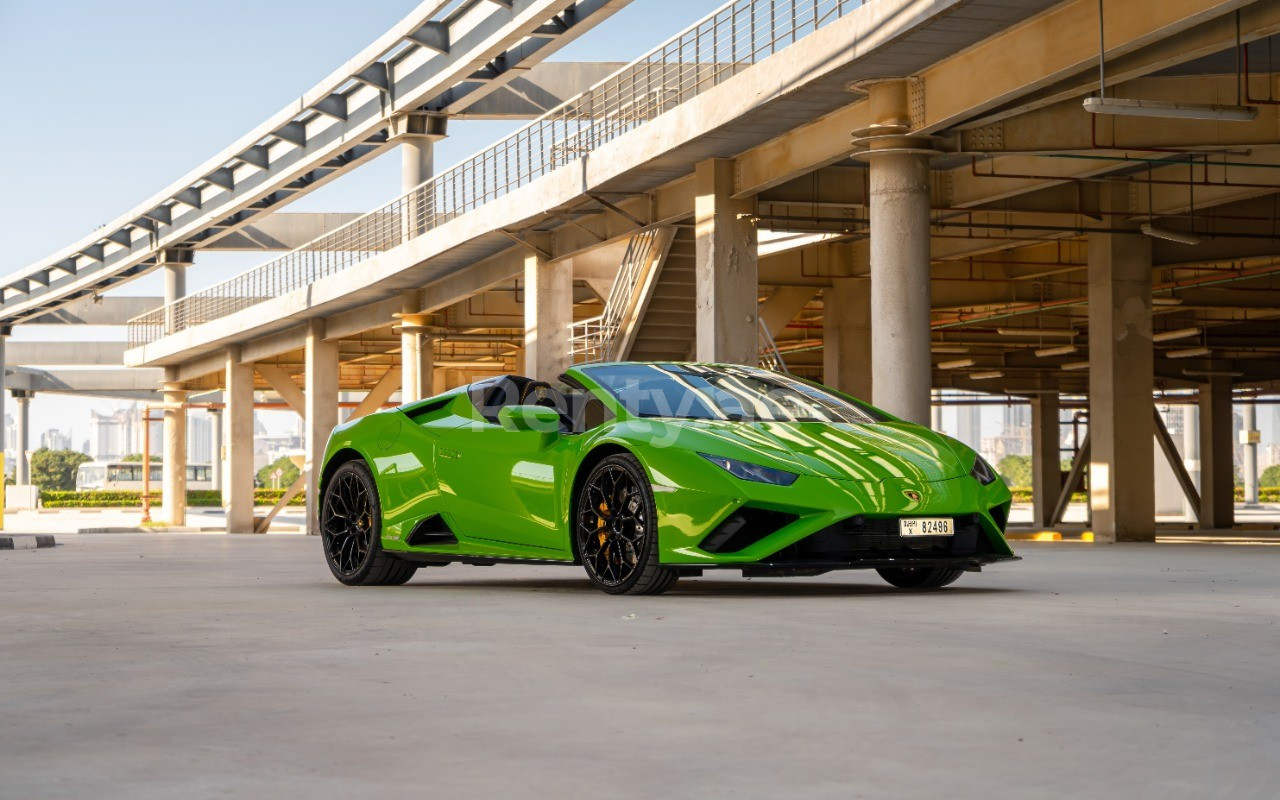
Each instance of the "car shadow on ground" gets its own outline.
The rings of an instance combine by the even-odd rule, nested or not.
[[[683,579],[662,597],[786,597],[869,596],[899,595],[904,596],[944,596],[952,597],[1025,593],[1023,590],[1002,587],[953,585],[940,590],[912,591],[872,582],[851,582],[844,580],[823,581],[821,577],[764,579],[722,579],[704,578]],[[487,593],[495,591],[558,592],[603,595],[583,577],[567,575],[563,578],[538,578],[523,580],[516,578],[487,579],[481,576],[474,578],[444,578],[429,572],[424,576],[421,570],[411,582],[395,590],[468,592]],[[632,599],[644,596],[623,596]]]

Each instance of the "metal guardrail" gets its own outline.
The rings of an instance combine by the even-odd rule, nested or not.
[[[234,313],[306,286],[388,250],[575,161],[860,7],[866,0],[733,0],[608,78],[501,141],[440,174],[383,207],[305,245],[235,277],[130,321],[128,340],[130,348],[145,345],[166,336]]]

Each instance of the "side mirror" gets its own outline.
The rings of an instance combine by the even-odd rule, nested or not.
[[[504,406],[497,415],[501,425],[505,430],[516,432],[521,431],[548,434],[559,434],[561,426],[561,419],[559,413],[554,409],[542,406],[526,405]]]

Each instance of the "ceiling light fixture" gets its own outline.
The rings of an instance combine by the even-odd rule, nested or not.
[[[1072,371],[1087,370],[1089,367],[1089,361],[1076,361],[1074,362],[1068,362],[1060,365],[1060,369],[1066,371]]]
[[[1212,351],[1209,347],[1199,347],[1197,348],[1192,348],[1166,351],[1165,355],[1169,358],[1175,359],[1184,358],[1192,358],[1211,355]]]
[[[1172,296],[1166,297],[1157,297],[1152,297],[1152,304],[1156,306],[1180,306],[1184,302],[1182,298]]]
[[[975,380],[981,380],[994,379],[1003,377],[1004,373],[1000,371],[987,371],[983,372],[979,372],[971,374],[971,378]]]
[[[1159,332],[1152,336],[1153,342],[1163,342],[1192,337],[1197,336],[1201,334],[1201,329],[1193,327]]]
[[[1083,100],[1083,107],[1088,113],[1122,116],[1172,118],[1217,121],[1253,121],[1258,115],[1258,108],[1251,106],[1183,103],[1177,102],[1126,98],[1090,97]]]
[[[938,368],[946,370],[954,369],[958,369],[975,366],[976,361],[970,357],[966,359],[962,359],[939,362]]]
[[[1202,243],[1202,237],[1196,235],[1167,229],[1144,223],[1140,227],[1141,232],[1146,236],[1189,245],[1196,245]]]
[[[1079,349],[1073,345],[1060,346],[1034,350],[1035,356],[1043,358],[1046,357],[1069,355],[1076,353]]]
[[[1202,370],[1196,370],[1184,369],[1182,374],[1192,377],[1214,377],[1218,376],[1225,377],[1240,377],[1245,374],[1240,371],[1224,371]]]
[[[1014,336],[1037,337],[1045,336],[1050,337],[1075,337],[1079,332],[1071,328],[1002,328],[997,328],[997,333],[1004,336]]]

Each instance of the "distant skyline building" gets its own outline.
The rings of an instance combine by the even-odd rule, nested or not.
[[[72,449],[72,432],[68,431],[64,432],[58,429],[50,429],[43,432],[40,438],[40,447],[45,449],[54,450],[68,450]]]

